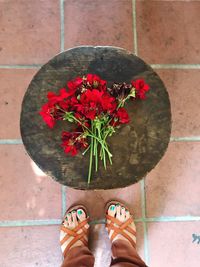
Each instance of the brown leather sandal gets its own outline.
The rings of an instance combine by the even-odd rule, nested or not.
[[[85,226],[89,221],[89,217],[87,211],[85,207],[81,205],[76,205],[67,210],[66,212],[62,223],[60,229],[61,230],[66,233],[66,234],[62,240],[60,241],[61,247],[70,237],[74,237],[73,238],[66,247],[63,253],[64,258],[65,257],[70,249],[78,240],[82,241],[83,245],[88,246],[88,241],[86,238],[88,235],[88,230],[90,229],[86,229]],[[78,224],[78,226],[73,229],[70,229],[65,226],[65,221],[68,213],[72,211],[78,211],[76,210],[81,209],[85,212],[86,216],[86,219]],[[82,230],[81,234],[77,232],[80,230]]]
[[[112,243],[114,239],[118,234],[119,234],[123,236],[131,243],[133,247],[136,247],[136,243],[134,241],[125,231],[125,230],[136,237],[136,231],[133,230],[130,226],[130,225],[133,221],[134,223],[133,218],[131,214],[130,217],[127,221],[123,222],[119,221],[118,219],[107,214],[108,212],[108,210],[111,205],[115,205],[116,206],[118,204],[123,207],[127,210],[129,210],[126,206],[118,201],[112,201],[106,204],[106,227],[108,231],[108,234],[110,234],[110,231],[113,230],[113,233],[110,239]],[[108,224],[108,220],[110,221]]]

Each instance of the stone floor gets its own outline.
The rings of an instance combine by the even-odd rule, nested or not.
[[[200,235],[200,120],[199,112],[200,102],[199,92],[200,88],[200,25],[199,21],[200,1],[130,0],[24,0],[0,0],[0,88],[1,92],[0,103],[0,119],[2,123],[0,130],[0,210],[0,267],[31,267],[35,266],[48,267],[59,266],[62,260],[59,244],[59,224],[66,207],[78,202],[87,205],[93,221],[92,231],[93,237],[91,244],[96,256],[96,266],[107,267],[110,260],[109,243],[105,231],[103,217],[105,203],[110,199],[117,198],[125,201],[132,211],[136,220],[138,241],[138,250],[142,258],[152,267],[185,267],[198,266],[200,262],[200,244],[193,239],[194,234]],[[173,122],[171,142],[164,157],[152,172],[139,183],[119,190],[97,191],[80,191],[63,187],[42,173],[31,160],[24,149],[20,138],[19,119],[22,98],[30,81],[39,68],[53,56],[63,50],[78,45],[112,45],[126,48],[142,58],[153,67],[163,80],[169,91],[172,106]]]

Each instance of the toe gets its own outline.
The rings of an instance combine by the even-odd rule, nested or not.
[[[65,219],[64,217],[63,224],[66,228],[67,227],[69,226],[67,215]]]
[[[83,209],[78,209],[77,212],[77,216],[80,222],[81,220],[81,222],[84,221],[86,218],[86,214]]]
[[[116,210],[116,218],[119,220],[121,220],[121,206],[118,204],[117,203]]]
[[[116,205],[111,204],[108,209],[108,215],[109,215],[113,217],[115,217],[116,213]]]
[[[72,220],[75,227],[78,225],[77,216],[76,211],[72,211]]]
[[[82,208],[78,209],[76,214],[78,219],[80,222],[85,221],[87,217],[86,212],[82,209],[80,209]],[[89,228],[89,224],[87,222],[87,225],[86,223],[84,227],[87,229]]]
[[[122,205],[121,210],[121,220],[124,221],[125,221],[126,217],[126,211],[124,207]]]
[[[129,219],[130,217],[130,213],[127,209],[125,213],[126,213],[126,219]]]
[[[72,218],[71,213],[68,213],[67,216],[67,218],[69,226],[70,226],[72,222]]]

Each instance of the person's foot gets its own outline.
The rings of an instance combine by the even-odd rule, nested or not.
[[[60,237],[61,249],[65,257],[69,249],[80,246],[87,246],[88,240],[88,235],[89,223],[88,225],[89,218],[87,215],[86,209],[82,206],[75,206],[66,212],[60,231]]]
[[[124,240],[129,241],[134,247],[136,243],[136,227],[131,215],[128,209],[122,204],[118,202],[112,201],[107,205],[106,214],[106,229],[108,230],[109,236],[109,237],[113,243],[116,240]]]

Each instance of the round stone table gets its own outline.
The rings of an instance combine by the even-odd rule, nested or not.
[[[32,80],[23,99],[20,124],[23,143],[28,153],[35,163],[48,175],[60,183],[78,189],[108,189],[124,187],[137,182],[156,166],[166,151],[169,142],[171,129],[171,113],[169,97],[166,89],[160,77],[155,73],[151,67],[138,57],[123,49],[115,47],[101,46],[83,46],[73,48],[59,54],[53,58],[39,70]],[[66,122],[60,121],[54,129],[49,129],[43,121],[39,113],[42,105],[47,102],[46,97],[48,91],[58,92],[59,88],[66,87],[66,81],[88,73],[98,74],[102,79],[107,80],[108,85],[114,82],[129,82],[134,79],[139,78],[143,78],[150,86],[150,90],[147,94],[147,99],[143,101],[139,100],[133,102],[129,101],[126,105],[131,120],[129,124],[121,127],[112,137],[108,138],[108,143],[113,156],[113,165],[108,164],[106,171],[100,162],[98,173],[93,170],[91,182],[88,186],[87,181],[89,158],[89,152],[84,157],[80,152],[76,157],[72,157],[65,154],[61,146],[61,131],[68,130],[75,126]]]

